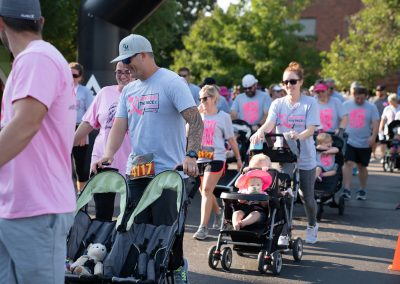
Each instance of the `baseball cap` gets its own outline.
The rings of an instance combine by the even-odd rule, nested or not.
[[[358,88],[363,86],[359,83],[360,82],[355,81],[353,81],[350,86],[350,89],[353,89]]]
[[[216,80],[212,77],[206,77],[203,81],[201,85],[200,86],[202,87],[206,85],[216,85]]]
[[[326,91],[328,90],[328,86],[326,84],[320,83],[316,85],[315,86],[313,90],[314,92],[321,91]]]
[[[112,60],[111,63],[123,60],[133,56],[134,55],[138,53],[145,52],[153,52],[151,44],[148,39],[140,35],[136,34],[131,34],[120,41],[119,48],[119,56]]]
[[[252,74],[249,74],[245,75],[242,79],[242,85],[244,88],[248,88],[252,86],[257,83],[258,83],[258,81]]]
[[[283,90],[281,86],[279,85],[274,85],[272,89],[274,91],[278,92]]]
[[[40,4],[39,0],[0,0],[0,16],[8,17],[12,18],[30,20],[39,20],[41,17],[41,11]]]
[[[376,90],[377,91],[384,91],[385,90],[385,86],[383,85],[377,85]]]

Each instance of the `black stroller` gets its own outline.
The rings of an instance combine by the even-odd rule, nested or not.
[[[383,163],[383,169],[385,172],[388,171],[393,172],[395,168],[396,169],[400,169],[400,156],[397,152],[397,149],[400,149],[400,140],[398,139],[394,139],[395,134],[400,134],[400,132],[397,130],[400,129],[400,120],[393,120],[388,126],[388,138],[390,138],[386,141],[387,149],[384,156]],[[396,152],[391,154],[391,150]]]
[[[333,133],[329,132],[332,137],[333,142],[332,146],[336,147],[340,150],[335,156],[335,161],[337,165],[336,175],[333,176],[323,177],[321,181],[316,180],[314,189],[315,197],[318,207],[317,216],[317,220],[321,221],[324,210],[324,206],[327,205],[332,208],[338,208],[338,213],[341,217],[344,213],[345,207],[345,200],[343,196],[340,196],[336,201],[335,195],[342,187],[343,174],[342,169],[344,162],[344,155],[345,139],[338,136]],[[316,135],[313,136],[316,138]]]
[[[281,272],[282,266],[282,259],[281,252],[292,251],[293,255],[295,261],[300,261],[303,253],[303,243],[301,238],[291,239],[293,207],[295,199],[297,198],[298,186],[298,173],[296,164],[292,180],[288,174],[281,173],[276,170],[268,170],[272,177],[273,182],[267,191],[268,195],[258,194],[242,194],[235,192],[224,192],[220,195],[225,204],[224,216],[225,220],[225,224],[221,229],[219,233],[217,244],[210,248],[208,254],[208,263],[211,269],[217,269],[220,260],[223,270],[229,270],[232,263],[232,249],[227,246],[222,249],[224,245],[232,244],[234,249],[240,257],[246,254],[258,254],[258,269],[260,273],[272,272],[272,274],[277,275]],[[232,216],[233,212],[238,206],[239,200],[256,201],[268,201],[269,209],[265,212],[268,217],[266,222],[250,225],[241,230],[233,230],[229,228],[232,223]],[[297,157],[292,151],[281,134],[269,134],[267,138],[267,143],[264,143],[264,147],[261,151],[268,155],[272,162],[289,163],[296,163]],[[289,242],[288,246],[278,246],[278,240],[285,225],[286,226]],[[284,140],[283,147],[275,147],[271,144],[267,144],[271,139],[278,138]],[[281,194],[290,188],[293,189],[293,196]],[[256,152],[250,154],[256,154]]]
[[[103,242],[107,244],[108,252],[104,262],[104,275],[90,276],[79,276],[72,274],[66,274],[66,283],[162,283],[167,282],[172,283],[172,271],[168,270],[170,252],[176,238],[183,232],[188,200],[186,194],[184,182],[177,171],[165,171],[155,176],[145,190],[142,197],[134,210],[126,200],[131,200],[122,195],[127,192],[127,186],[124,178],[116,172],[108,172],[96,174],[88,183],[86,187],[92,192],[84,193],[78,199],[79,209],[76,216],[84,214],[83,209],[94,193],[107,192],[113,184],[119,189],[114,191],[122,192],[121,205],[121,212],[116,220],[108,223],[107,230],[96,231],[86,224],[95,222],[88,215],[87,223],[78,222],[77,216],[67,244],[69,257],[75,259],[85,252],[91,235],[90,242]],[[158,205],[165,207],[169,205],[176,212],[174,221],[167,224],[136,223],[137,218],[142,212]],[[169,203],[164,200],[168,196],[169,201],[172,195],[176,203]]]

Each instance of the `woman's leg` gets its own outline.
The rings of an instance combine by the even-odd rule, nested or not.
[[[216,185],[221,177],[223,172],[222,171],[217,173],[209,172],[204,173],[203,181],[201,187],[202,200],[201,203],[201,217],[200,226],[207,227],[210,217],[212,209],[220,211],[214,207],[218,207],[218,205],[215,197],[213,193]]]
[[[315,226],[317,222],[316,221],[316,209],[317,207],[314,194],[315,174],[315,168],[311,170],[299,170],[300,176],[300,196],[304,205],[305,210],[308,221],[308,226]]]

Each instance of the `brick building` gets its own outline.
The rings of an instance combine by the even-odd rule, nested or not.
[[[359,11],[363,8],[363,4],[361,0],[312,0],[310,5],[302,14],[301,22],[305,28],[301,34],[308,36],[316,36],[316,47],[322,51],[328,51],[333,40],[339,35],[346,38],[350,21],[350,17]],[[400,72],[397,73],[392,75],[377,83],[386,85],[388,91],[395,93],[399,84]]]

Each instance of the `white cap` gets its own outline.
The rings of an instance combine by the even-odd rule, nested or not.
[[[132,34],[122,39],[119,45],[119,56],[112,60],[111,63],[123,60],[124,59],[131,57],[136,54],[138,53],[145,52],[153,52],[151,44],[146,38],[140,35],[134,34]]]
[[[252,74],[249,74],[245,75],[242,79],[242,85],[244,88],[248,88],[252,86],[257,83],[258,83],[258,81]]]

